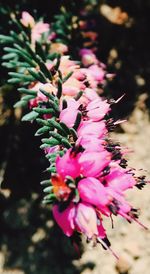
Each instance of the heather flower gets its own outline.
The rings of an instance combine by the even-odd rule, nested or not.
[[[37,91],[37,97],[33,99],[30,100],[29,103],[30,108],[37,107],[39,102],[47,102],[48,99],[47,98],[40,90],[40,89],[45,91],[51,94],[56,94],[57,90],[55,86],[49,83],[47,84],[43,84],[39,82],[37,83],[31,88],[29,89],[36,91]]]
[[[86,135],[84,136],[82,138],[82,136],[78,138],[77,142],[76,143],[77,146],[79,146],[79,145],[83,147],[83,148],[89,152],[91,151],[92,152],[99,152],[103,151],[105,143],[105,141],[94,136],[93,135],[91,139],[91,135]]]
[[[66,236],[70,237],[73,233],[75,228],[74,220],[75,216],[75,207],[73,203],[71,203],[65,210],[61,211],[60,210],[59,205],[54,205],[52,210],[54,218],[57,223],[61,228]]]
[[[106,206],[109,202],[109,196],[108,196],[106,188],[101,184],[99,180],[93,177],[88,177],[79,181],[78,186],[79,195],[82,200],[83,201],[98,207],[102,206]]]
[[[110,172],[105,178],[105,179],[107,182],[107,186],[111,187],[113,189],[117,192],[122,192],[128,189],[133,187],[136,183],[136,181],[132,175],[132,174],[126,172],[128,171],[124,169],[119,166],[114,166],[116,167],[111,167]]]
[[[22,24],[26,27],[28,27],[33,28],[35,24],[35,20],[34,19],[28,12],[24,11],[22,13],[22,17],[20,21],[21,21]]]
[[[95,137],[100,138],[102,138],[105,134],[106,136],[107,131],[105,123],[103,120],[96,122],[90,121],[92,120],[86,120],[88,121],[83,121],[81,122],[79,127],[77,131],[79,137],[82,136],[90,135],[91,137],[91,138],[95,136]]]
[[[97,64],[98,62],[98,61],[95,54],[92,52],[92,50],[84,48],[85,49],[81,49],[80,52],[80,54],[82,62],[85,67],[93,64]]]
[[[93,79],[99,83],[101,83],[105,80],[104,79],[106,73],[103,68],[95,64],[93,65],[92,65],[88,68],[89,72],[93,78]]]
[[[97,218],[95,210],[90,204],[84,203],[79,203],[77,206],[75,218],[75,225],[77,226],[77,230],[78,230],[83,233],[90,239],[94,238],[92,237],[98,235],[97,222]]]
[[[65,123],[68,127],[73,127],[76,120],[77,115],[79,111],[78,110],[79,106],[80,106],[79,102],[74,100],[75,99],[68,99],[66,100],[67,104],[67,108],[66,108],[62,110],[61,110],[59,118],[61,122]]]
[[[106,247],[110,247],[103,224],[103,216],[112,218],[112,214],[116,216],[120,215],[130,222],[133,220],[137,221],[137,212],[126,200],[126,191],[136,185],[137,187],[138,178],[135,178],[133,173],[127,167],[123,157],[128,151],[113,143],[109,139],[108,131],[113,129],[114,126],[122,122],[119,120],[115,122],[111,119],[107,118],[110,111],[110,103],[99,96],[106,79],[113,76],[106,71],[106,66],[97,59],[93,49],[82,48],[79,53],[81,60],[81,67],[77,61],[71,60],[69,55],[63,55],[69,51],[68,46],[60,42],[51,42],[58,35],[52,30],[50,35],[50,26],[40,21],[36,23],[32,16],[27,12],[22,12],[21,24],[31,29],[31,50],[30,52],[34,62],[31,74],[31,78],[24,74],[25,79],[36,79],[29,86],[29,90],[24,89],[25,93],[31,95],[23,98],[29,98],[29,108],[35,110],[25,117],[31,121],[34,116],[40,118],[38,121],[43,126],[40,130],[40,134],[45,134],[47,138],[42,139],[42,146],[50,162],[50,166],[47,170],[51,171],[51,185],[44,190],[47,194],[45,201],[54,202],[52,210],[54,218],[66,236],[70,237],[74,237],[74,232],[84,233],[86,237],[94,242],[99,242]],[[37,41],[41,42],[41,48],[37,42],[38,54],[48,50],[42,41],[42,37],[47,37],[47,41],[51,41],[48,59],[43,61],[38,58],[35,43]],[[87,30],[88,25],[87,23],[80,21],[80,26],[87,31],[81,34],[85,38],[90,38],[89,46],[96,39],[97,35],[95,32]],[[53,53],[59,53],[58,57],[51,60],[51,53],[54,57]],[[38,79],[47,83],[45,84],[36,81]],[[49,96],[44,95],[42,90],[46,91]],[[117,101],[113,100],[112,103],[118,103],[122,96]],[[28,64],[28,54],[26,60]],[[45,72],[46,75],[41,80]],[[47,107],[51,109],[46,110]]]
[[[94,177],[98,177],[103,169],[106,167],[107,167],[111,160],[111,157],[109,153],[105,150],[104,150],[100,152],[84,151],[79,158],[79,162],[81,166],[81,172],[84,176],[88,177],[89,176]]]
[[[78,80],[72,76],[63,84],[63,95],[72,96],[76,96],[79,92],[80,90],[84,90],[86,87],[83,82],[82,82]]]
[[[34,45],[36,40],[37,41],[40,40],[42,34],[48,32],[50,28],[49,24],[45,23],[44,23],[41,21],[36,23],[34,19],[28,12],[24,11],[23,13],[22,11],[22,16],[21,20],[20,20],[22,24],[26,27],[30,27],[31,29],[31,35],[32,45]]]
[[[58,174],[62,176],[62,178],[65,178],[67,176],[72,176],[70,177],[75,178],[79,176],[80,175],[80,171],[81,167],[79,163],[79,155],[74,155],[74,154],[70,148],[62,157],[58,156],[56,160],[56,169]]]
[[[44,33],[48,32],[50,27],[49,28],[49,24],[41,22],[39,22],[35,24],[32,29],[31,34],[32,43],[34,44],[36,40],[37,41],[40,40],[41,37],[43,33]]]
[[[55,52],[62,54],[64,54],[68,52],[68,46],[62,43],[52,43],[50,49],[50,53],[52,54],[53,53],[57,53]]]
[[[87,116],[94,121],[97,121],[102,119],[107,114],[110,109],[110,105],[108,104],[106,100],[104,101],[103,102],[101,98],[98,98],[98,99],[91,101],[87,106]]]

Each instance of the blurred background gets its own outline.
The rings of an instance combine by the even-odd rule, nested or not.
[[[7,70],[0,66],[0,186],[0,273],[8,274],[12,273],[17,274],[89,274],[134,274],[149,273],[150,265],[150,232],[142,229],[136,224],[129,224],[120,218],[114,219],[115,229],[111,229],[111,223],[106,223],[109,238],[112,243],[112,248],[120,257],[119,262],[107,251],[103,250],[100,245],[93,249],[89,244],[85,246],[80,259],[69,241],[54,223],[51,214],[50,207],[41,205],[43,195],[40,181],[44,179],[46,175],[43,171],[48,165],[41,150],[39,149],[40,139],[34,136],[37,126],[33,124],[19,122],[23,111],[12,107],[19,97],[16,86],[7,85]],[[113,110],[114,117],[127,119],[129,120],[117,129],[112,138],[129,147],[133,152],[129,156],[129,164],[145,174],[150,178],[150,123],[149,119],[150,101],[150,41],[149,37],[150,15],[150,0],[131,0],[121,1],[110,0],[106,1],[90,0],[84,1],[89,9],[93,11],[96,22],[96,30],[98,34],[98,58],[107,65],[108,71],[116,74],[115,78],[108,84],[105,91],[110,97],[117,98],[124,93],[126,94],[122,101]],[[69,9],[71,2],[75,2],[78,10],[81,5],[80,1],[65,1],[55,0],[31,1],[27,0],[19,1],[6,1],[0,1],[0,10],[7,6],[11,9],[28,10],[33,16],[34,12],[38,16],[45,15],[45,21],[50,22],[55,14],[59,13],[60,6],[64,5]],[[128,197],[132,202],[134,206],[141,209],[141,221],[150,228],[150,189],[147,185],[143,191],[134,190],[128,193]],[[0,33],[7,34],[10,28],[7,17],[1,12],[0,21]],[[0,51],[2,57],[2,45]]]

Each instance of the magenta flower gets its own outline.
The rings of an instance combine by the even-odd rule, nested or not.
[[[92,139],[90,135],[86,135],[82,137],[79,137],[76,143],[78,145],[76,146],[81,145],[86,151],[91,152],[89,151],[94,152],[99,152],[104,150],[104,147],[105,141],[94,136],[93,135]]]
[[[119,166],[115,166],[117,167],[112,167],[109,174],[105,177],[106,181],[107,181],[107,185],[113,189],[117,192],[121,192],[133,187],[136,183],[136,181],[132,175],[126,172],[128,171],[124,169]]]
[[[59,155],[56,159],[56,169],[58,174],[60,174],[64,179],[67,176],[72,176],[70,177],[75,178],[79,176],[80,175],[80,171],[81,167],[79,161],[79,155],[76,155],[75,157],[74,152],[73,154],[70,148],[64,155],[63,157],[59,157]]]
[[[106,126],[104,121],[92,122],[94,121],[89,120],[87,121],[83,121],[81,122],[79,127],[77,131],[78,133],[79,138],[81,136],[90,135],[92,139],[93,136],[100,138],[102,138],[107,132]]]
[[[55,219],[57,223],[63,231],[65,235],[69,237],[73,234],[75,227],[74,223],[75,213],[75,207],[73,203],[71,203],[65,210],[61,211],[60,212],[59,207],[58,205],[54,205],[52,210],[54,218]]]
[[[79,181],[78,186],[79,195],[82,201],[83,201],[98,207],[107,205],[109,202],[109,196],[108,196],[106,188],[100,183],[100,181],[94,178],[90,177],[83,179]]]
[[[79,162],[81,166],[81,172],[84,176],[89,177],[96,177],[100,176],[101,171],[110,163],[111,159],[111,155],[106,150],[102,150],[104,151],[98,152],[85,151],[80,155]]]

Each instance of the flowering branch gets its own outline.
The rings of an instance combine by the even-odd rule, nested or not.
[[[79,49],[79,53],[81,60],[81,65],[76,61],[71,60],[69,56],[64,53],[68,51],[67,45],[58,40],[59,35],[63,35],[60,25],[64,17],[60,17],[58,23],[53,24],[54,28],[51,29],[49,25],[42,22],[35,22],[34,18],[26,12],[23,12],[20,22],[16,20],[15,16],[12,17],[13,22],[18,29],[18,33],[11,31],[9,36],[0,35],[1,42],[11,45],[3,48],[6,53],[3,57],[4,65],[10,69],[18,69],[14,72],[9,72],[10,79],[7,81],[14,84],[21,83],[22,87],[18,89],[23,95],[20,101],[16,103],[15,107],[28,106],[31,111],[22,118],[23,121],[31,121],[36,120],[40,127],[35,134],[36,136],[43,135],[41,148],[44,149],[46,157],[49,161],[50,165],[47,169],[50,174],[48,180],[43,181],[45,197],[43,203],[53,203],[52,209],[54,218],[65,234],[69,237],[73,238],[76,232],[83,234],[95,244],[99,241],[105,249],[110,248],[110,244],[103,223],[103,217],[121,216],[129,222],[133,220],[139,223],[138,219],[138,210],[132,207],[128,202],[125,195],[127,190],[135,186],[141,189],[146,182],[144,177],[136,177],[133,170],[127,167],[127,161],[124,157],[127,151],[118,144],[113,143],[110,138],[109,134],[120,121],[115,121],[110,117],[111,105],[117,103],[118,101],[104,99],[100,96],[106,77],[109,77],[106,71],[106,67],[97,58],[92,48],[87,48]],[[56,26],[60,28],[56,32]],[[28,31],[31,35],[26,35]]]

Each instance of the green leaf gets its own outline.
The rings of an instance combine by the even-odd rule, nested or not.
[[[67,134],[67,135],[71,133],[70,132],[69,128],[66,126],[67,125],[62,122],[59,123],[60,125],[64,130]]]
[[[32,90],[24,88],[18,88],[18,91],[25,94],[30,95],[37,96],[37,91]]]
[[[9,53],[7,54],[6,54],[2,56],[2,60],[7,60],[12,59],[16,57],[16,54],[14,53]]]
[[[63,147],[70,148],[72,147],[68,140],[66,138],[62,138],[61,143],[65,146]]]
[[[28,101],[35,98],[35,96],[33,95],[26,95],[22,97],[22,100]]]
[[[36,49],[36,53],[41,57],[44,62],[46,62],[46,55],[44,49],[43,50],[42,46],[39,41],[36,41],[36,45],[35,43]]]
[[[44,134],[50,130],[51,129],[47,126],[43,126],[43,127],[37,130],[35,134],[35,136],[38,136]]]
[[[67,135],[67,131],[65,130],[64,129],[60,124],[60,123],[57,122],[53,119],[48,119],[48,121],[49,125],[57,129],[58,130],[65,136]]]
[[[42,108],[36,107],[32,109],[38,113],[43,115],[44,114],[50,114],[54,115],[55,113],[53,109],[51,108]]]
[[[46,193],[48,193],[52,191],[53,190],[53,186],[49,186],[45,188],[44,188],[43,192]]]
[[[55,67],[56,72],[57,71],[59,67],[60,64],[61,54],[58,54],[57,57],[57,61]]]
[[[51,168],[47,168],[46,171],[53,173],[56,173],[56,168],[54,167],[49,167]]]
[[[73,127],[76,131],[77,130],[80,124],[81,120],[82,117],[81,112],[78,112],[75,123]]]
[[[41,125],[45,126],[49,126],[49,124],[46,120],[39,118],[36,119],[37,123],[39,123]]]
[[[1,35],[0,36],[0,43],[13,43],[14,41],[14,40],[11,36]]]
[[[40,74],[40,73],[30,68],[28,68],[29,73],[34,77],[34,79],[39,81],[43,83],[47,83],[45,81],[45,79],[43,79],[43,78]]]
[[[77,102],[81,97],[83,95],[83,91],[79,91],[78,93],[74,98]]]
[[[66,76],[66,77],[63,78],[63,84],[65,82],[72,76],[73,72],[69,72]]]
[[[19,101],[18,102],[14,104],[14,108],[20,107],[18,108],[23,107],[27,106],[28,102],[26,101],[21,100]]]
[[[50,180],[44,180],[39,183],[42,185],[49,185],[50,184]]]
[[[13,79],[9,79],[7,82],[10,84],[17,84],[21,82],[21,79],[15,78],[11,78]]]
[[[27,114],[22,117],[22,121],[30,121],[35,120],[38,116],[40,114],[36,113],[38,112],[32,111],[31,112]]]
[[[48,145],[51,146],[55,146],[60,144],[60,143],[57,139],[53,138],[47,139],[49,138],[46,138],[42,139],[42,141],[43,143]]]
[[[58,79],[58,87],[57,96],[59,100],[62,94],[62,83],[61,79]]]
[[[28,81],[33,81],[34,79],[32,76],[24,74],[24,73],[10,72],[7,74],[10,75],[10,76],[15,78],[16,80],[18,78],[22,80],[23,82],[23,80]]]
[[[72,134],[74,141],[76,141],[78,137],[77,138],[77,133],[75,129],[74,128],[70,128],[70,133]]]
[[[46,77],[50,80],[52,80],[52,76],[51,72],[50,72],[41,58],[37,55],[36,56],[38,65],[40,66],[41,72],[43,72]]]

